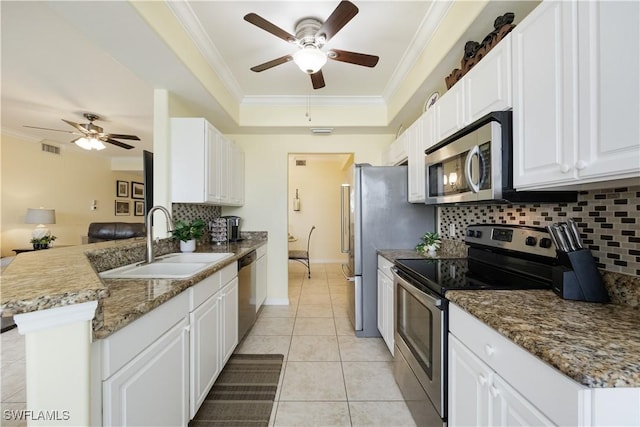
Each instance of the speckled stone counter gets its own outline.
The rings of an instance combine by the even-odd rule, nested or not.
[[[485,291],[476,290],[472,291],[448,291],[445,297],[509,339],[578,382],[589,387],[640,387],[640,311],[627,306],[612,304],[597,304],[564,300],[547,290],[533,290]]]
[[[466,246],[463,242],[459,242],[447,240],[443,240],[441,247],[433,256],[419,253],[414,249],[390,249],[378,250],[378,254],[390,261],[393,262],[397,259],[419,259],[424,258],[428,259],[449,258],[466,258],[467,255]]]
[[[116,279],[102,280],[97,273],[113,268],[144,260],[146,243],[144,239],[130,239],[38,251],[20,254],[2,273],[0,288],[2,316],[7,316],[98,300],[98,307],[93,321],[94,339],[104,338],[188,288],[267,242],[266,232],[249,232],[241,242],[222,245],[199,245],[197,252],[230,252],[235,254],[187,280],[161,279],[146,280],[138,279]],[[165,239],[156,244],[156,255],[177,251],[177,243],[169,239]]]

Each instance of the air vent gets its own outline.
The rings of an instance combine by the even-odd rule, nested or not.
[[[60,147],[57,146],[44,143],[42,143],[41,146],[41,150],[45,152],[48,152],[53,154],[60,155]]]
[[[306,166],[306,160],[296,160],[296,166]]]

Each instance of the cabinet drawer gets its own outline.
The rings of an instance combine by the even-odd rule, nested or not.
[[[580,425],[589,419],[588,408],[589,388],[574,381],[559,371],[528,352],[451,302],[449,314],[449,331],[513,387],[555,423],[561,425]]]
[[[233,262],[218,272],[221,276],[221,286],[223,287],[234,278],[237,276],[238,269],[237,268],[237,262]]]
[[[393,263],[387,259],[380,255],[378,255],[378,269],[382,271],[384,275],[386,275],[389,279],[393,280],[392,272],[390,271],[391,267],[393,267]]]
[[[256,254],[257,258],[259,258],[267,254],[267,245],[265,244],[263,245],[256,249]]]
[[[221,272],[219,271],[204,279],[194,286],[189,289],[190,295],[190,311],[193,311],[211,296],[215,294],[221,287]]]

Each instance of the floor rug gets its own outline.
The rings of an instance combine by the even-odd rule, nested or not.
[[[241,426],[254,427],[267,427],[272,410],[284,357],[283,355],[268,355],[234,354],[230,358],[193,420],[189,423],[189,427],[237,427]]]

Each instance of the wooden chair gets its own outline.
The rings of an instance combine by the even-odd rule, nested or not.
[[[309,252],[311,235],[316,227],[313,225],[309,233],[307,244],[307,250],[288,250],[288,259],[297,261],[305,265],[308,271],[308,278],[311,278],[310,269]]]

